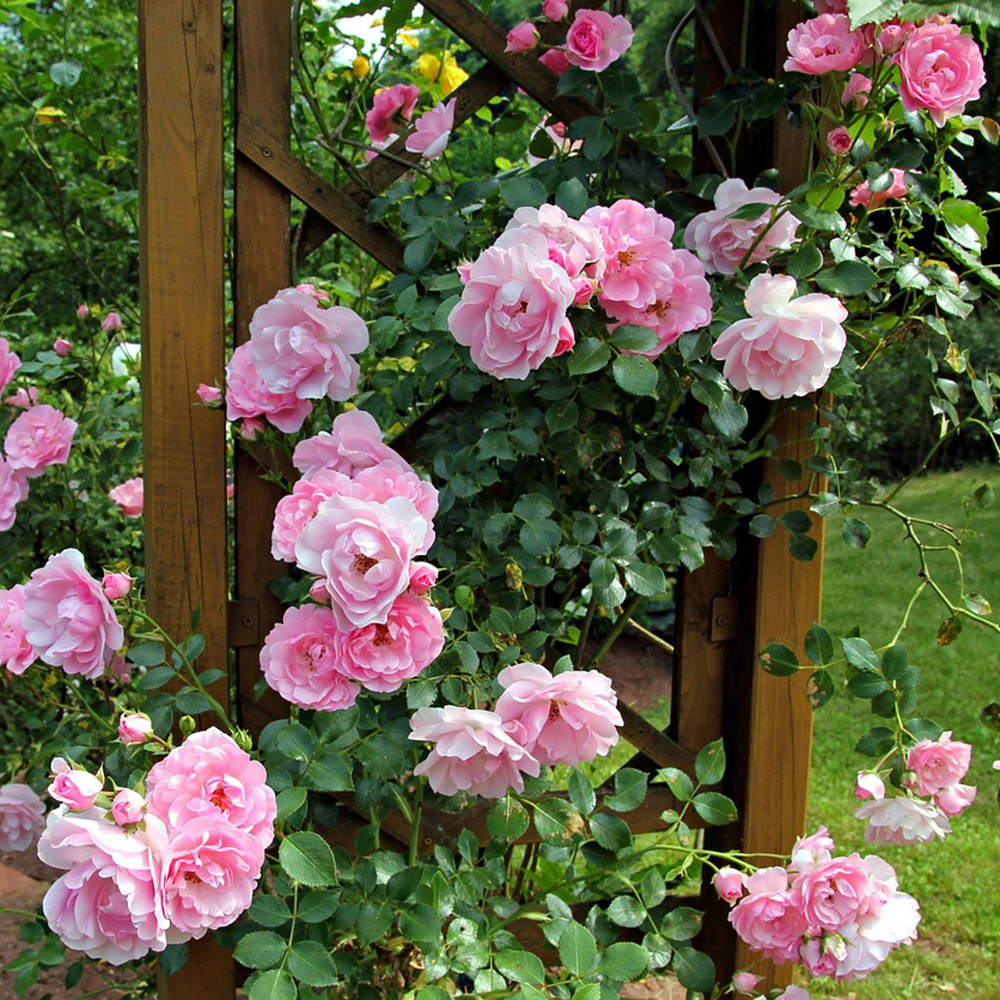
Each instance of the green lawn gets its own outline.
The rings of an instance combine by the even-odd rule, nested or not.
[[[848,984],[808,983],[814,998],[881,1000],[952,995],[963,1000],[994,1000],[1000,996],[1000,819],[996,798],[1000,775],[990,765],[1000,754],[1000,740],[977,717],[985,704],[1000,697],[1000,635],[968,623],[953,645],[938,647],[935,640],[944,609],[926,590],[916,605],[903,644],[921,672],[918,714],[953,729],[956,738],[973,744],[973,765],[966,782],[979,785],[979,800],[953,823],[955,831],[943,843],[881,849],[879,853],[897,869],[901,888],[919,899],[923,916],[917,945],[895,951],[880,970],[864,981]],[[823,623],[836,635],[857,624],[876,646],[889,641],[917,581],[914,548],[903,540],[901,524],[888,514],[870,518],[873,536],[865,551],[850,550],[840,541],[840,523],[829,522]],[[863,824],[853,818],[853,780],[864,759],[853,752],[854,740],[875,723],[868,704],[841,692],[817,714],[810,800],[810,825],[827,824],[842,853],[871,851],[863,843]],[[937,519],[986,536],[969,535],[963,543],[967,590],[985,594],[1000,611],[1000,502],[966,517],[961,500],[985,481],[1000,493],[1000,476],[994,468],[933,475],[912,483],[895,502],[909,514]],[[950,585],[956,579],[951,555],[942,553],[947,572]]]

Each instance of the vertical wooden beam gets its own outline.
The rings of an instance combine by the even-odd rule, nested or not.
[[[147,599],[150,612],[174,637],[188,634],[192,613],[200,607],[206,646],[198,667],[228,670],[224,424],[222,415],[194,405],[197,384],[221,379],[223,360],[223,203],[222,0],[139,0],[140,183],[140,276],[143,332],[143,410]],[[191,945],[189,962],[175,977],[160,977],[160,997],[190,1000],[221,1000],[234,994],[233,959],[208,937]],[[224,679],[211,686],[214,697],[227,706],[229,686]]]

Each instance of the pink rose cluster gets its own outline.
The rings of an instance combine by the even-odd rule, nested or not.
[[[610,679],[597,671],[566,671],[554,676],[546,667],[533,663],[520,663],[504,669],[497,678],[504,690],[492,711],[453,706],[419,709],[412,717],[410,739],[435,744],[430,753],[414,770],[415,775],[426,776],[433,791],[449,796],[463,792],[488,798],[500,798],[509,790],[524,791],[524,775],[537,776],[541,765],[576,765],[606,754],[619,740],[617,728],[623,724]]]
[[[232,738],[214,728],[194,734],[150,768],[144,798],[131,788],[105,793],[101,779],[58,760],[53,762],[58,772],[50,789],[63,804],[51,813],[37,847],[41,861],[65,872],[47,891],[42,908],[52,930],[71,948],[117,965],[192,939],[233,923],[249,906],[264,863],[264,853],[273,838],[276,801],[263,766],[238,747]]]
[[[894,869],[875,855],[832,856],[835,845],[824,826],[815,833],[796,842],[788,866],[763,868],[748,876],[730,868],[722,868],[714,878],[718,893],[733,907],[728,918],[740,937],[752,948],[778,963],[801,961],[812,975],[846,981],[864,978],[878,967],[896,947],[916,941],[920,912],[916,900],[900,890]]]
[[[125,517],[138,518],[143,514],[144,506],[144,486],[142,476],[131,478],[112,488],[108,494],[109,499],[117,505]]]
[[[26,784],[14,782],[0,786],[0,852],[12,852],[23,851],[34,842],[45,825],[44,815],[45,811],[44,803],[36,793]]]
[[[362,688],[388,694],[418,675],[440,655],[445,641],[441,614],[424,596],[436,581],[437,568],[419,560],[434,542],[433,519],[438,509],[438,493],[399,454],[383,443],[378,423],[365,411],[353,410],[336,417],[331,430],[299,443],[292,458],[302,477],[276,507],[272,536],[272,556],[293,563],[317,578],[311,594],[316,603],[290,608],[266,638],[259,659],[267,683],[285,699],[302,707],[332,711],[352,706]]]
[[[619,59],[633,45],[634,31],[628,19],[622,15],[613,15],[601,10],[581,9],[576,11],[562,44],[548,49],[539,59],[560,76],[570,64],[588,71],[601,72]],[[531,21],[524,21],[511,28],[507,35],[506,53],[523,53],[535,50],[541,41],[538,29]],[[542,13],[545,20],[557,22],[568,16],[569,6],[566,0],[545,0]]]
[[[586,306],[594,295],[611,321],[610,329],[621,323],[641,325],[656,333],[658,344],[645,354],[653,359],[685,332],[709,325],[712,312],[712,299],[703,264],[692,252],[673,248],[674,222],[633,200],[621,199],[608,207],[594,206],[576,220],[555,205],[518,209],[500,238],[471,264],[462,265],[459,272],[465,286],[461,299],[449,314],[449,327],[457,342],[469,347],[474,365],[495,377],[522,379],[548,359],[572,349],[576,338],[568,312],[573,307]]]

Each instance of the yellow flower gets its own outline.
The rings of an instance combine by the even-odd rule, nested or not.
[[[416,35],[409,32],[401,32],[397,35],[397,39],[404,45],[412,49],[415,49],[419,47],[419,41]]]
[[[358,55],[354,60],[352,64],[352,73],[355,79],[361,79],[368,75],[370,68],[370,64],[368,59],[362,55]]]
[[[469,74],[458,65],[453,55],[449,54],[445,55],[438,79],[445,96],[449,95],[459,86],[468,79]]]
[[[58,108],[50,106],[44,106],[36,109],[36,119],[39,124],[44,125],[55,124],[59,123],[66,118],[66,112]]]
[[[418,59],[416,65],[416,69],[419,74],[432,83],[436,81],[441,69],[441,62],[438,57],[430,53],[424,53]]]

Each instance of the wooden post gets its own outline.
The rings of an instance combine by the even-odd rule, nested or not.
[[[173,637],[182,638],[190,632],[192,612],[201,608],[205,650],[198,667],[228,669],[224,426],[222,414],[195,405],[197,384],[221,380],[223,363],[223,319],[222,0],[139,0],[140,183],[140,276],[143,332],[143,410],[147,600],[150,613]],[[208,937],[191,944],[189,962],[175,977],[159,977],[161,999],[220,1000],[234,995],[233,959]],[[222,679],[211,687],[214,698],[228,705],[228,683]]]

